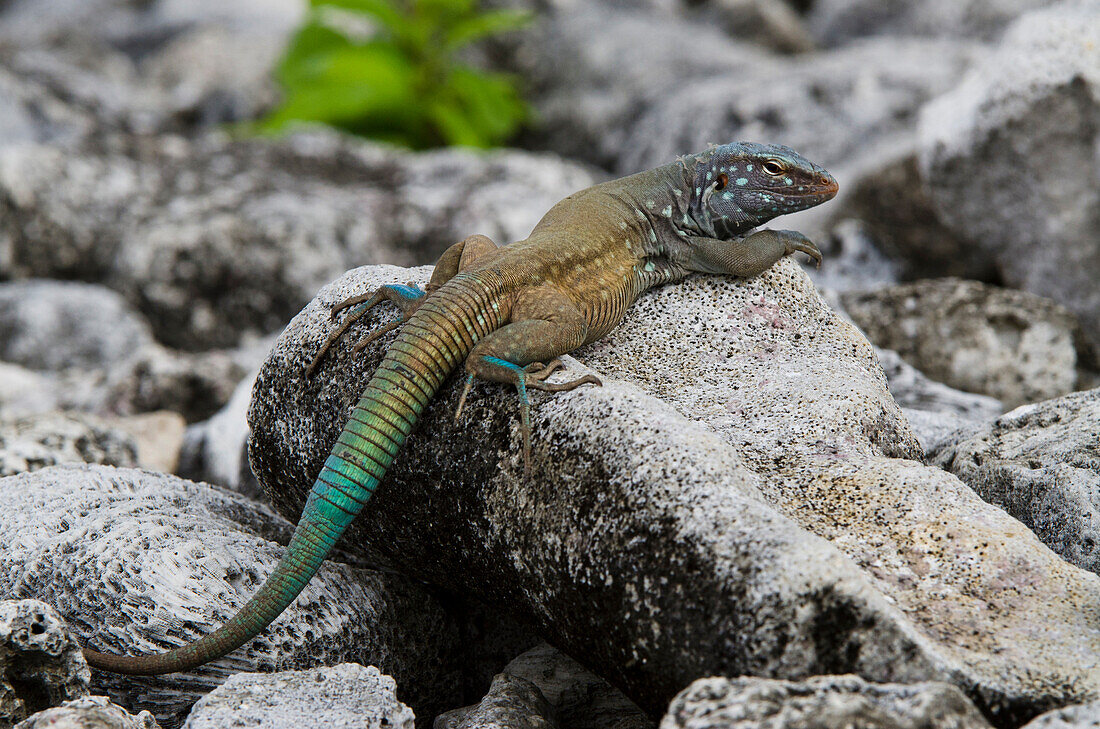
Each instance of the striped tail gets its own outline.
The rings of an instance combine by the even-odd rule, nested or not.
[[[483,283],[482,278],[466,274],[455,277],[425,302],[405,325],[364,390],[312,488],[294,534],[282,560],[251,600],[223,626],[193,643],[161,654],[142,656],[120,656],[84,649],[86,660],[94,668],[115,673],[145,675],[185,671],[229,653],[255,637],[290,605],[317,571],[328,553],[368,500],[425,407],[447,377],[461,363],[477,341],[500,325],[494,304],[500,289]]]

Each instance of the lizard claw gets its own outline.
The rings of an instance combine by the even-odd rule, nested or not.
[[[801,252],[806,254],[815,260],[816,268],[820,269],[823,259],[820,249],[811,241],[801,234],[791,231],[781,231],[787,234],[785,242],[786,246],[786,256],[796,252]]]

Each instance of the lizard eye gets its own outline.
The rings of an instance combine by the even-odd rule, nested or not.
[[[728,176],[724,173],[720,173],[717,178],[715,185],[715,190],[720,191],[724,189],[728,184]]]
[[[762,168],[767,175],[778,176],[785,172],[785,168],[783,164],[776,160],[769,160],[762,163]]]

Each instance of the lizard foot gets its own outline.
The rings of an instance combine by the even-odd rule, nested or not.
[[[397,305],[403,315],[399,320],[382,326],[358,341],[353,352],[359,352],[375,339],[396,328],[409,319],[426,297],[426,293],[411,282],[405,285],[383,285],[372,294],[362,294],[351,297],[334,305],[331,309],[331,315],[334,319],[342,310],[353,308],[346,319],[326,339],[306,370],[306,378],[312,377],[326,353],[340,337],[372,308],[383,301],[390,301]]]
[[[544,391],[553,392],[569,391],[583,384],[593,384],[602,387],[602,382],[594,375],[588,374],[564,383],[546,383],[545,378],[565,364],[558,357],[548,363],[535,362],[523,367],[499,358],[490,356],[483,356],[482,360],[488,365],[495,368],[501,368],[510,373],[509,381],[515,386],[520,400],[520,423],[523,451],[525,476],[530,472],[531,446],[530,403],[527,392],[528,387]],[[472,373],[467,376],[456,410],[455,421],[459,419],[476,375]]]

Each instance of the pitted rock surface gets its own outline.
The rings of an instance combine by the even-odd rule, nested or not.
[[[909,685],[869,683],[854,676],[822,676],[799,682],[790,682],[748,677],[736,678],[706,678],[694,682],[674,699],[660,725],[660,729],[842,729],[855,727],[866,729],[990,729],[988,722],[956,686],[929,682]]]
[[[194,640],[221,625],[245,603],[272,570],[289,538],[291,526],[264,506],[210,486],[143,471],[97,466],[59,466],[0,480],[0,543],[8,545],[0,554],[0,594],[42,599],[57,608],[83,642],[97,649],[119,653],[161,652]],[[431,596],[411,580],[329,561],[294,604],[258,638],[228,656],[186,673],[147,677],[128,677],[96,672],[94,688],[130,710],[149,709],[162,721],[177,722],[196,699],[237,671],[292,668],[351,660],[374,662],[401,680],[405,698],[412,705],[455,706],[454,627]]]
[[[529,680],[504,673],[495,676],[488,692],[478,704],[449,712],[437,717],[432,729],[558,729],[559,725],[552,707],[536,685]]]
[[[15,729],[161,729],[149,711],[141,711],[136,716],[129,713],[125,708],[113,703],[105,696],[88,696],[64,702],[61,706],[51,708],[37,713],[16,725]]]
[[[10,726],[34,713],[68,700],[88,694],[90,673],[77,642],[60,616],[50,605],[31,599],[16,600],[6,599],[0,602],[0,726]],[[0,594],[11,595],[11,591],[5,589]]]
[[[1094,389],[1043,402],[1022,406],[992,421],[976,432],[944,447],[932,455],[935,463],[958,476],[986,500],[1003,508],[1030,528],[1052,549],[1073,564],[1100,574],[1100,389]]]
[[[414,729],[414,712],[395,697],[395,680],[374,666],[365,666],[353,662],[301,671],[285,671],[273,674],[238,673],[195,704],[182,729],[221,729],[225,727],[276,729],[304,729],[308,727],[331,727],[335,729]]]
[[[1009,28],[999,46],[968,71],[958,86],[926,106],[921,113],[919,129],[921,170],[939,219],[961,239],[983,251],[995,265],[1007,285],[1051,298],[1076,313],[1095,350],[1100,344],[1100,251],[1094,242],[1100,226],[1100,165],[1096,165],[1096,150],[1100,144],[1100,0],[1070,0],[1023,15]]]
[[[0,478],[64,463],[89,463],[127,467],[138,465],[138,444],[127,433],[95,417],[84,414],[55,412],[9,419],[0,418]]]
[[[391,561],[412,575],[513,608],[540,626],[542,634],[654,713],[698,675],[725,673],[784,677],[851,672],[879,681],[947,680],[961,687],[1004,724],[1100,689],[1100,672],[1092,658],[1100,649],[1100,578],[1064,562],[1000,509],[986,504],[950,473],[914,462],[923,454],[889,393],[872,347],[856,330],[828,309],[796,263],[787,259],[756,279],[737,281],[701,276],[646,294],[607,338],[577,352],[563,378],[592,367],[606,384],[533,399],[533,473],[523,476],[514,393],[498,385],[478,383],[458,424],[452,419],[460,384],[452,378],[435,399],[343,544]],[[356,356],[350,352],[359,335],[396,314],[372,312],[338,343],[311,380],[303,371],[333,326],[329,306],[384,283],[427,280],[429,269],[357,268],[326,288],[285,330],[258,376],[250,411],[252,467],[282,513],[296,517],[312,482],[391,334]]]

